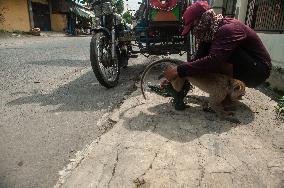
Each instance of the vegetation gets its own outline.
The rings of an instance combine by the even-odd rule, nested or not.
[[[273,87],[271,86],[269,82],[265,82],[264,84],[265,88],[265,90],[269,92],[268,96],[269,95],[272,95],[273,99],[276,100],[278,99],[278,103],[277,106],[275,106],[278,118],[280,115],[284,115],[284,91],[277,89],[279,88]]]
[[[276,87],[272,87],[270,83],[269,82],[265,82],[264,85],[267,89],[273,92],[278,96],[284,96],[284,91],[279,89]]]
[[[13,30],[12,33],[17,34],[25,34],[25,32],[18,30]]]
[[[124,9],[124,0],[112,0],[113,6],[114,4],[115,11],[116,13],[121,14],[122,14],[122,13]],[[74,2],[78,3],[85,4],[88,6],[95,0],[65,0],[68,2]]]
[[[11,34],[13,33],[18,34],[25,34],[25,32],[18,30],[9,31],[1,29],[0,28],[0,33],[4,33]]]
[[[124,0],[113,0],[113,4],[115,8],[115,12],[121,15],[123,13],[124,9]]]
[[[282,114],[283,116],[284,112],[284,96],[282,96],[279,100],[279,102],[276,108],[276,109],[278,113],[278,115]]]
[[[128,11],[126,11],[122,16],[124,20],[127,24],[132,24],[132,17],[130,12]]]

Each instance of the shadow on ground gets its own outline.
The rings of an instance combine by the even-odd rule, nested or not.
[[[107,89],[100,85],[96,79],[94,73],[90,71],[84,74],[78,78],[64,85],[59,86],[58,88],[54,90],[50,93],[42,93],[40,90],[28,96],[21,97],[14,100],[5,105],[21,105],[26,104],[37,103],[43,106],[53,105],[58,105],[54,111],[90,111],[107,109],[119,103],[123,99],[124,95],[129,93],[129,90],[133,90],[133,85],[145,65],[140,64],[130,66],[126,69],[123,69],[121,72],[119,85],[115,88]],[[53,63],[51,64],[61,66],[62,63],[59,59],[58,61],[48,62],[35,62],[32,64],[38,64],[43,65]],[[72,64],[69,66],[77,66],[83,63],[78,61],[73,61],[67,60]]]
[[[219,134],[227,132],[234,128],[238,126],[244,126],[248,124],[254,120],[254,114],[249,107],[244,104],[239,102],[234,116],[242,122],[239,124],[232,123],[225,120],[221,120],[213,113],[204,112],[201,105],[201,101],[207,97],[192,96],[189,100],[191,107],[182,112],[174,110],[173,106],[169,103],[165,103],[150,107],[142,111],[139,106],[129,108],[120,114],[122,119],[124,119],[124,125],[128,130],[137,131],[143,131],[148,132],[150,131],[154,133],[162,136],[170,140],[181,142],[189,142],[195,139],[197,139],[203,135],[212,133]],[[136,110],[139,111],[133,118],[128,114]]]
[[[274,90],[268,87],[270,86],[266,83],[263,84],[256,88],[255,89],[263,93],[268,96],[272,99],[276,101],[278,101],[281,96],[279,92],[278,94],[276,90],[276,92],[274,91],[272,91]]]

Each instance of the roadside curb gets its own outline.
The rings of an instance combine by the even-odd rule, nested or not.
[[[101,127],[102,131],[101,135],[96,139],[89,144],[84,147],[81,151],[78,151],[73,159],[69,159],[70,163],[65,166],[63,170],[59,171],[59,178],[54,188],[58,188],[62,186],[71,174],[73,170],[77,168],[80,164],[91,152],[94,147],[98,144],[101,139],[102,136],[112,129],[119,120],[118,116],[117,115],[121,106],[127,99],[131,97],[133,93],[137,92],[137,90],[139,86],[140,77],[143,70],[136,76],[138,77],[134,77],[133,82],[128,88],[124,95],[123,99],[115,106],[111,109],[111,111],[104,114],[101,119],[98,120],[97,127]],[[154,56],[147,59],[146,63],[148,63],[158,57]]]

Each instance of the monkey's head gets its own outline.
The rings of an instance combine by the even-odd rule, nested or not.
[[[246,95],[245,94],[245,87],[246,87],[244,83],[242,81],[234,79],[232,84],[231,86],[230,93],[230,97],[232,101],[237,101],[242,99],[242,96]]]

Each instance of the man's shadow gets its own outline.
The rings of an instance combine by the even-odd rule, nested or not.
[[[191,107],[188,108],[184,111],[175,111],[173,105],[169,103],[165,103],[150,107],[145,110],[140,110],[135,117],[129,118],[130,116],[127,114],[139,109],[139,107],[136,109],[130,108],[126,110],[120,114],[120,118],[124,119],[124,125],[128,130],[135,131],[140,131],[151,132],[162,136],[170,140],[184,143],[185,142],[189,142],[202,136],[208,134],[219,134],[227,132],[236,127],[240,126],[244,126],[248,124],[254,120],[254,115],[250,108],[243,103],[239,102],[236,108],[235,114],[234,116],[240,120],[241,124],[232,123],[226,120],[222,120],[213,113],[203,111],[201,104],[205,97],[195,96],[191,96],[189,99]]]

